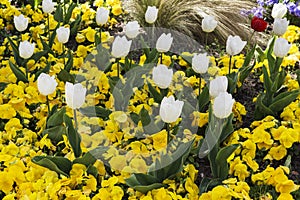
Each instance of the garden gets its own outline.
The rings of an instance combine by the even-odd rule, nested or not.
[[[0,4],[0,175],[0,199],[9,200],[16,199],[33,200],[37,199],[98,200],[162,200],[233,200],[237,199],[254,200],[300,200],[300,42],[300,1],[294,0],[184,0],[97,0],[93,1],[69,0],[2,0]]]

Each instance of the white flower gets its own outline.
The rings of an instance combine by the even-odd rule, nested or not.
[[[246,41],[242,41],[240,37],[238,36],[233,36],[229,35],[228,39],[227,37],[226,48],[226,52],[231,56],[236,55],[240,53],[247,43]]]
[[[107,8],[101,7],[97,9],[96,16],[96,22],[97,24],[102,26],[102,25],[106,24],[109,18],[109,10],[105,9]]]
[[[116,58],[119,58],[127,56],[130,50],[131,45],[132,41],[131,40],[127,40],[125,36],[121,37],[117,36],[114,41],[112,45],[112,50],[111,54]]]
[[[172,44],[173,38],[170,33],[167,34],[163,33],[158,39],[156,43],[156,48],[158,52],[167,52],[169,51]]]
[[[275,35],[279,36],[283,35],[286,31],[288,27],[289,23],[289,22],[286,18],[280,19],[282,18],[275,18],[273,27],[273,31]]]
[[[169,87],[172,81],[173,74],[173,70],[172,69],[168,69],[168,67],[164,65],[161,64],[156,67],[154,67],[152,72],[153,80],[157,86],[163,89],[165,89]]]
[[[21,32],[27,29],[28,25],[28,18],[25,18],[23,14],[22,14],[18,16],[14,16],[14,24],[16,28],[19,32]]]
[[[42,3],[42,9],[44,13],[51,13],[55,10],[54,3],[53,4],[52,0],[43,0]]]
[[[276,3],[278,4],[274,4],[272,10],[271,16],[275,19],[276,18],[283,18],[283,16],[287,13],[287,9],[286,5],[285,5],[282,3]]]
[[[196,73],[200,73],[202,74],[207,72],[210,60],[210,58],[206,55],[208,54],[205,53],[201,54],[195,54],[192,59],[192,68]]]
[[[57,84],[57,83],[54,76],[50,77],[50,75],[43,73],[41,73],[38,78],[37,80],[37,84],[39,92],[43,95],[46,96],[51,94],[55,91]]]
[[[203,31],[208,33],[214,31],[214,30],[216,27],[218,23],[215,19],[215,17],[213,16],[208,15],[204,17],[202,21],[202,25],[201,26]]]
[[[60,27],[56,30],[57,37],[59,42],[65,44],[63,43],[67,43],[69,39],[70,33],[70,28]]]
[[[175,100],[174,95],[168,97],[164,97],[161,103],[159,114],[162,120],[167,123],[171,123],[176,121],[179,117],[181,114],[184,103],[183,101]]]
[[[226,118],[232,113],[232,109],[235,101],[232,97],[232,95],[226,92],[222,92],[214,99],[213,106],[213,113],[216,117],[221,119]]]
[[[283,38],[280,38],[276,39],[273,50],[274,55],[277,57],[282,58],[287,55],[287,54],[289,51],[292,45],[288,43],[289,42],[285,39]]]
[[[228,91],[227,90],[228,84],[228,80],[226,76],[219,76],[214,79],[210,81],[209,90],[210,95],[214,98],[218,96],[220,93]]]
[[[35,46],[35,43],[31,43],[26,40],[22,42],[20,42],[19,47],[19,53],[20,57],[25,58],[23,59],[27,59],[29,58],[33,55]]]
[[[84,104],[85,100],[86,90],[81,83],[78,83],[74,85],[72,83],[66,82],[65,87],[66,102],[69,107],[73,109],[75,109],[79,108]]]
[[[133,22],[128,22],[125,27],[125,33],[128,38],[135,38],[139,33],[140,26],[137,21],[131,21]]]
[[[158,14],[158,9],[154,6],[148,6],[145,14],[145,21],[150,24],[152,24],[156,21]]]

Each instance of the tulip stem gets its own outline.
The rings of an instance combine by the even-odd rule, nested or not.
[[[78,124],[76,112],[76,109],[73,109],[73,112],[75,124],[75,129],[77,132],[78,128]]]
[[[254,30],[251,34],[251,35],[247,43],[247,47],[246,50],[249,51],[250,49],[250,44],[253,37],[256,31]]]
[[[66,67],[65,64],[66,66],[65,59],[65,54],[64,56],[65,52],[65,47],[63,43],[62,45],[63,50],[62,54],[63,60],[64,68]]]
[[[49,15],[50,15],[48,12],[47,17],[48,31],[49,45],[50,43],[50,22]]]
[[[229,73],[228,74],[232,73],[231,72],[231,68],[232,56],[230,54],[229,65]]]
[[[201,84],[202,80],[200,75],[199,77],[199,94],[198,98],[200,98],[201,90]]]
[[[51,109],[50,111],[50,105],[48,95],[46,95],[46,102],[48,110],[48,117],[50,114]]]
[[[170,131],[170,127],[169,123],[166,123],[167,139],[167,144],[169,144],[171,139]]]
[[[117,73],[118,79],[120,76],[120,66],[119,59],[117,59]]]
[[[208,50],[207,42],[208,38],[208,33],[206,31],[205,38],[205,50]]]
[[[102,43],[102,25],[100,25],[99,33],[101,34],[99,36],[100,40],[101,45]]]
[[[26,78],[29,82],[29,78],[28,75],[29,77],[28,73],[28,69],[27,62],[29,61],[26,61],[25,68]]]
[[[161,53],[160,58],[160,64],[163,64],[163,53]]]

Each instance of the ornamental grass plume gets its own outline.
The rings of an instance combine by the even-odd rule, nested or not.
[[[208,35],[208,44],[214,42],[216,37],[221,44],[225,45],[227,37],[230,35],[238,35],[245,40],[249,38],[251,34],[250,22],[247,17],[243,16],[241,13],[241,9],[250,9],[256,5],[255,1],[247,0],[193,0],[184,0],[186,1],[178,0],[128,0],[124,2],[124,6],[129,12],[133,18],[139,22],[142,26],[147,27],[148,25],[145,21],[144,15],[148,6],[155,6],[159,9],[158,13],[158,17],[155,23],[155,27],[162,27],[178,31],[194,38],[203,44],[205,43],[205,32],[202,31],[201,24],[203,18],[207,15],[215,16],[215,20],[219,22],[214,32]],[[264,36],[264,34],[260,32],[260,36]],[[262,40],[266,37],[258,37]],[[260,43],[264,41],[257,41]]]

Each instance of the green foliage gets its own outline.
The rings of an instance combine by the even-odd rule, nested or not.
[[[79,134],[75,128],[74,129],[73,123],[70,117],[66,114],[64,114],[63,119],[64,122],[66,126],[66,133],[70,144],[72,148],[76,158],[78,157],[82,154],[81,145],[80,147],[81,139],[81,138]]]

